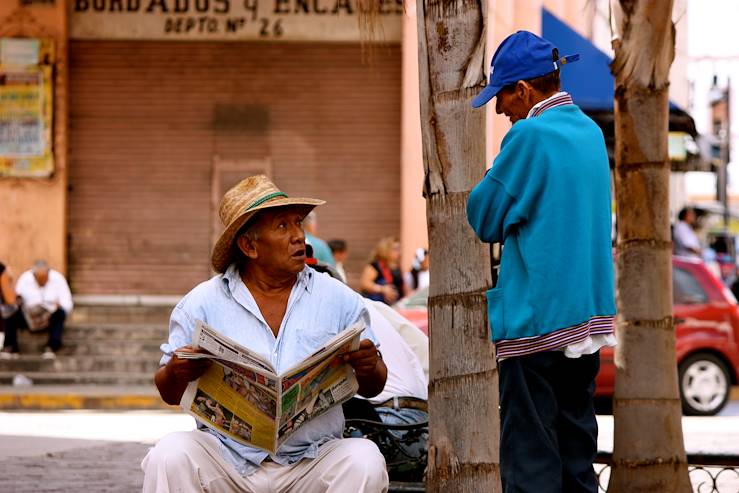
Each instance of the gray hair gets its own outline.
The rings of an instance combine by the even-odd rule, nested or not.
[[[38,259],[34,261],[33,266],[33,271],[41,271],[48,270],[50,269],[48,264],[45,260],[41,259]]]
[[[314,224],[317,222],[317,217],[315,211],[312,211],[306,215],[303,220],[303,224],[305,225],[309,225]]]

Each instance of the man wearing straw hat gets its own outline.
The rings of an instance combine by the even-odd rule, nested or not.
[[[369,327],[369,317],[361,297],[340,282],[306,267],[306,248],[302,220],[322,200],[289,197],[264,176],[254,176],[244,180],[226,193],[221,202],[219,213],[225,228],[213,250],[211,264],[219,274],[197,286],[178,303],[171,316],[169,341],[162,345],[163,356],[154,380],[164,401],[170,404],[178,404],[188,383],[197,378],[207,369],[207,361],[177,358],[175,351],[190,351],[196,319],[202,320],[228,337],[269,359],[280,373],[312,353],[340,331],[359,321]],[[341,439],[344,421],[341,406],[335,406],[324,414],[306,423],[272,455],[262,450],[239,444],[208,428],[167,435],[151,450],[142,463],[145,474],[144,492],[175,491],[248,492],[387,492],[388,478],[383,457],[374,443],[365,439]],[[372,397],[383,391],[387,370],[374,343],[375,337],[368,328],[358,350],[344,356],[355,372],[361,396]]]

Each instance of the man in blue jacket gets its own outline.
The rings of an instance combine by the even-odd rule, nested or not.
[[[499,365],[501,420],[501,470],[504,492],[597,492],[593,463],[597,449],[597,424],[593,407],[594,380],[599,368],[599,348],[614,345],[613,325],[615,312],[613,266],[611,247],[611,193],[609,164],[602,131],[573,102],[569,94],[560,90],[559,67],[580,58],[576,55],[561,58],[552,43],[527,31],[519,31],[504,39],[492,59],[490,82],[471,104],[477,109],[496,97],[496,112],[506,114],[513,125],[505,137],[492,167],[471,192],[467,206],[468,221],[481,241],[504,244],[498,285],[487,293],[489,319]]]

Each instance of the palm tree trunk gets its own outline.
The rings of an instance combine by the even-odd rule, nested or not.
[[[611,0],[611,12],[616,56],[611,68],[615,76],[616,190],[619,233],[617,258],[618,336],[619,344],[616,350],[616,384],[614,400],[614,442],[613,465],[608,491],[618,493],[687,492],[691,491],[681,425],[681,407],[678,390],[672,303],[670,218],[668,205],[670,168],[667,149],[669,68],[674,57],[674,26],[671,19],[673,0]]]
[[[491,284],[490,258],[486,247],[477,240],[466,220],[466,202],[471,187],[483,176],[485,169],[485,138],[484,111],[473,111],[468,103],[484,83],[485,1],[475,2],[420,0],[417,4],[421,117],[425,174],[424,193],[427,199],[427,214],[432,272],[429,303],[430,341],[430,384],[429,389],[430,429],[427,492],[500,492],[499,459],[499,425],[497,371],[489,330],[484,292]]]

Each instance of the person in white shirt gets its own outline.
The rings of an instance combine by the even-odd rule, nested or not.
[[[328,242],[329,248],[330,248],[335,261],[334,269],[338,272],[341,282],[348,283],[346,274],[344,264],[348,256],[348,247],[346,241],[341,239],[333,239]]]
[[[389,425],[408,425],[428,422],[428,415],[426,403],[428,396],[428,339],[425,334],[392,308],[382,302],[365,299],[364,302],[370,316],[373,333],[378,340],[382,358],[387,367],[387,379],[383,391],[375,397],[365,399],[358,395],[344,405],[346,419],[368,419],[372,421],[380,421]],[[415,440],[409,441],[403,440],[406,431],[392,430],[388,432],[399,439],[398,449],[393,456],[385,457],[389,464],[394,464],[422,456],[426,452],[428,436],[427,430],[414,434]]]
[[[689,207],[685,207],[679,212],[678,221],[675,225],[673,231],[674,250],[676,255],[699,257],[701,256],[701,245],[698,237],[694,230],[697,220],[695,210]]]
[[[406,275],[406,285],[413,290],[418,290],[429,286],[430,279],[428,250],[424,248],[418,248],[413,258],[411,269]]]
[[[72,311],[73,305],[71,294],[67,281],[62,274],[55,270],[51,269],[46,261],[38,260],[34,264],[32,269],[25,272],[18,279],[15,289],[18,296],[21,300],[21,309],[6,321],[5,337],[4,346],[0,358],[5,359],[16,357],[18,353],[17,330],[24,328],[35,330],[47,329],[49,336],[47,345],[42,356],[46,358],[54,358],[62,345],[62,334],[65,321]]]

